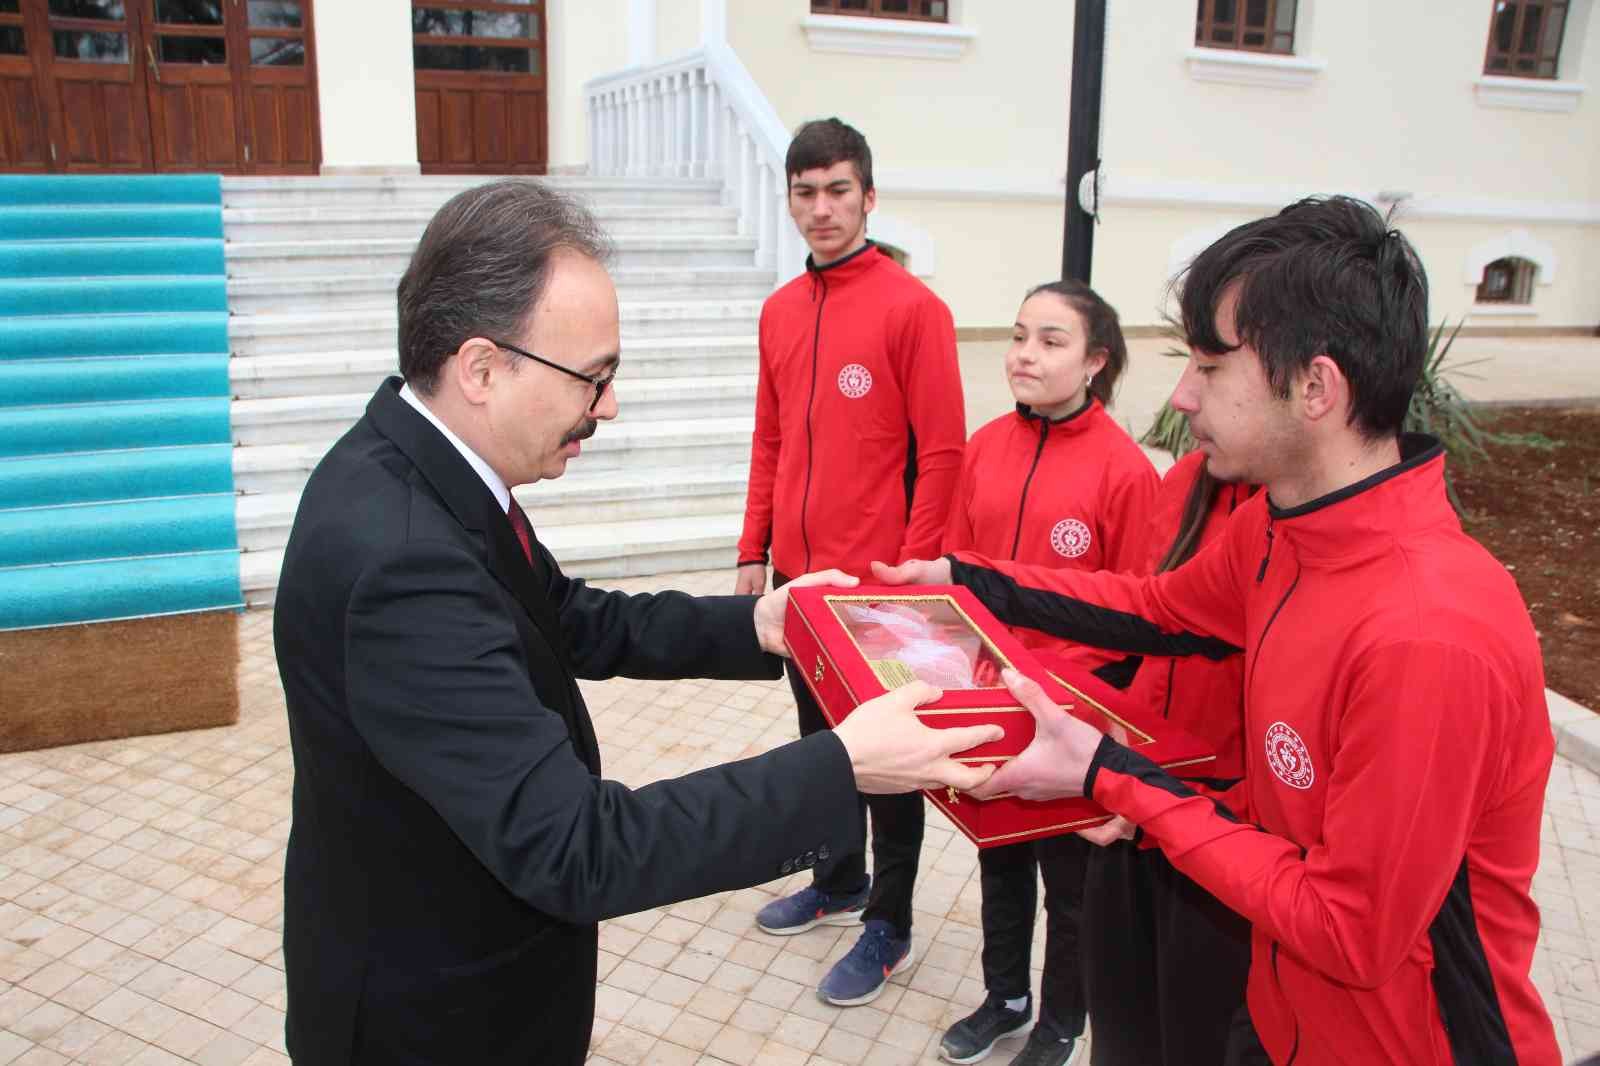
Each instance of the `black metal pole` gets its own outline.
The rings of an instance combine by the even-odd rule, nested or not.
[[[1084,175],[1096,169],[1099,164],[1099,142],[1107,0],[1076,0],[1069,109],[1069,129],[1062,276],[1089,283],[1093,256],[1094,217],[1079,204],[1078,190]]]

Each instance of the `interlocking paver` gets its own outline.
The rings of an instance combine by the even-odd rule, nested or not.
[[[293,767],[271,645],[271,613],[251,612],[241,617],[241,719],[237,726],[0,756],[0,1064],[128,1063],[134,1066],[283,1066],[282,875]],[[803,885],[806,875],[603,923],[592,1064],[872,1066],[935,1061],[940,1034],[982,999],[976,854],[968,843],[930,812],[914,909],[918,962],[869,1007],[841,1009],[817,1001],[814,984],[854,942],[857,930],[825,926],[794,937],[769,937],[754,929],[754,914],[766,901]],[[621,679],[583,683],[611,777],[636,785],[765,750],[794,737],[793,710],[785,683],[687,681],[665,684]],[[1567,1059],[1600,1049],[1600,777],[1560,758],[1551,779],[1535,893],[1545,920],[1533,972],[1551,1010]],[[614,582],[633,592],[669,586],[700,593],[725,592],[729,575],[719,571]],[[990,1060],[1002,1066],[1022,1045],[1010,1040]]]

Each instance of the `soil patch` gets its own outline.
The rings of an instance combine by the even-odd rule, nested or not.
[[[1537,434],[1557,444],[1553,448],[1490,444],[1488,459],[1452,466],[1453,485],[1466,511],[1464,527],[1508,567],[1520,587],[1540,636],[1548,687],[1600,712],[1600,473],[1600,408],[1512,407],[1482,412],[1481,424],[1498,433]]]

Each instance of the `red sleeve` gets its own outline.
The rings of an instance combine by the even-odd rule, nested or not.
[[[1507,723],[1516,720],[1516,704],[1482,659],[1459,647],[1415,640],[1370,652],[1355,667],[1350,691],[1337,722],[1337,756],[1314,770],[1328,773],[1321,840],[1305,846],[1241,822],[1119,744],[1102,742],[1085,787],[1098,803],[1129,818],[1155,839],[1176,867],[1311,966],[1337,981],[1369,989],[1390,978],[1438,913],[1465,859],[1469,835],[1481,812]]]
[[[979,444],[975,438],[967,443],[959,476],[952,498],[941,545],[941,551],[946,553],[971,549],[976,542],[971,512],[971,501],[974,483],[974,471],[978,460]]]
[[[1237,553],[1248,550],[1254,523],[1233,523],[1226,535],[1210,543],[1178,569],[1146,578],[1104,570],[1093,572],[993,561],[963,550],[952,556],[952,580],[967,586],[1006,625],[1038,629],[1053,636],[1101,648],[1150,655],[1202,654],[1217,659],[1243,648],[1245,583],[1239,579]]]
[[[938,554],[952,495],[959,474],[966,440],[965,413],[953,319],[945,303],[929,296],[912,308],[902,331],[896,356],[911,430],[915,437],[917,471],[912,505],[898,561],[933,558]]]
[[[738,563],[767,562],[771,538],[773,492],[781,439],[777,387],[768,357],[765,328],[765,311],[763,311],[759,347],[758,388],[744,524],[738,544]]]

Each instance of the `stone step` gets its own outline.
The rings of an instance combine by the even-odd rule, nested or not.
[[[425,205],[392,206],[352,204],[315,206],[225,208],[223,215],[225,237],[231,242],[322,240],[360,240],[402,238],[417,241],[436,209]],[[738,211],[732,207],[667,204],[622,206],[604,202],[594,208],[595,217],[605,232],[614,237],[633,234],[652,235],[680,234],[727,235],[737,234]]]
[[[252,241],[228,242],[225,247],[228,278],[327,275],[332,273],[397,275],[407,267],[415,242],[415,237],[362,240]],[[616,254],[612,264],[619,269],[668,269],[718,267],[753,267],[757,239],[727,235],[627,235],[612,240]]]
[[[321,311],[232,315],[227,322],[230,350],[238,357],[325,350],[333,344],[356,349],[389,348],[396,345],[397,315],[391,308],[376,307],[346,311]],[[676,300],[627,303],[619,306],[623,343],[661,337],[723,336],[738,333],[755,334],[761,302],[753,300]]]
[[[567,466],[569,473],[588,475],[608,470],[654,477],[680,469],[738,465],[748,462],[754,416],[721,418],[675,419],[671,421],[603,424],[596,435],[584,443],[582,455]],[[243,494],[299,492],[308,476],[339,434],[331,431],[324,439],[308,439],[293,443],[239,447],[233,452],[233,472],[236,489]]]
[[[238,177],[223,178],[223,201],[225,209],[252,207],[275,207],[301,204],[378,206],[421,205],[436,208],[456,193],[494,179],[490,176],[412,176]],[[672,204],[711,206],[721,203],[722,186],[719,181],[699,179],[634,179],[579,176],[552,176],[538,179],[581,197],[593,207],[608,203],[637,204]]]
[[[234,443],[240,447],[334,440],[360,417],[372,395],[368,392],[234,400],[229,411]],[[619,390],[619,414],[615,424],[742,416],[754,412],[756,381],[755,375],[689,379],[644,379],[629,383]]]
[[[344,310],[371,307],[394,308],[401,271],[379,273],[244,277],[231,278],[227,284],[227,306],[235,315],[280,312]],[[775,273],[754,267],[707,267],[676,270],[646,269],[612,270],[622,301],[678,300],[724,299],[762,300],[773,291]]]
[[[231,393],[240,400],[359,392],[369,395],[383,379],[397,373],[398,357],[394,348],[348,351],[319,351],[236,357],[228,362]],[[754,336],[722,337],[650,338],[626,345],[619,384],[630,392],[635,381],[681,378],[724,377],[755,374],[757,366],[757,343]]]
[[[542,538],[564,527],[742,513],[748,470],[743,463],[669,471],[610,471],[578,473],[520,488],[516,493]],[[236,506],[239,546],[243,551],[263,551],[285,547],[300,497],[300,489],[238,496]]]
[[[591,580],[699,570],[726,570],[731,591],[742,513],[725,514],[553,528],[539,536],[567,576]],[[247,605],[253,607],[271,606],[283,561],[282,547],[240,552],[240,581]]]

